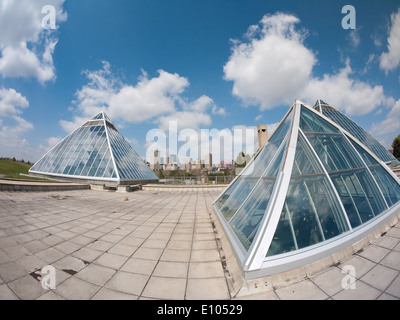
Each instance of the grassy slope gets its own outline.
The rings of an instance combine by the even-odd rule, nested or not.
[[[4,175],[4,178],[6,178],[24,180],[46,180],[44,179],[40,179],[32,177],[21,176],[18,174],[28,174],[29,169],[33,166],[32,165],[28,165],[27,163],[15,162],[11,160],[6,160],[0,159],[0,175]]]

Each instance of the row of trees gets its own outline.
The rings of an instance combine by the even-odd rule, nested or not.
[[[399,136],[395,138],[392,145],[393,151],[393,155],[398,159],[400,159],[400,134]]]
[[[11,158],[4,157],[0,157],[1,160],[7,160],[15,162],[27,163],[29,165],[31,164],[30,161],[26,162],[25,161],[24,159],[20,160],[17,160],[15,157]]]

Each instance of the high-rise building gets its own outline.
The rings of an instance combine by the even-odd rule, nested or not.
[[[209,153],[205,155],[204,164],[205,164],[205,168],[207,169],[212,168],[212,155],[213,154]]]

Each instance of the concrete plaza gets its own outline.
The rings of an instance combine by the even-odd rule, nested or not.
[[[229,271],[224,261],[224,253],[220,245],[219,235],[213,223],[212,202],[220,192],[201,190],[195,192],[161,191],[141,191],[128,194],[113,192],[86,190],[72,191],[40,192],[0,192],[0,299],[46,300],[59,299],[75,300],[104,299],[158,299],[177,300],[282,299],[400,299],[400,224],[396,225],[381,237],[344,261],[329,266],[320,272],[289,281],[283,277],[259,291],[263,284],[253,280],[243,285],[248,287],[238,296],[233,293],[229,284]],[[49,265],[56,269],[56,287],[53,291],[43,289],[40,281],[42,268]],[[344,289],[343,284],[347,275],[341,271],[349,264],[355,268],[355,281],[350,289]]]

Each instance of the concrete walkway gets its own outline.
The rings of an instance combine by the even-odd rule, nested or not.
[[[211,204],[220,192],[210,191],[188,192],[167,192],[143,191],[127,194],[88,190],[44,193],[16,193],[0,192],[0,299],[66,299],[70,300],[107,299],[157,299],[188,300],[205,299],[209,300],[242,299],[400,299],[400,225],[396,226],[375,242],[347,260],[330,267],[322,273],[288,282],[282,281],[260,291],[261,284],[255,281],[246,283],[248,294],[231,298],[227,277],[228,272],[221,260],[223,253],[219,247],[218,236],[210,218]],[[40,282],[42,278],[41,269],[48,265],[55,267],[56,288],[52,290],[43,289]],[[347,265],[354,266],[356,282],[348,281],[352,288],[348,290],[343,289],[342,284],[347,279],[342,270]]]

